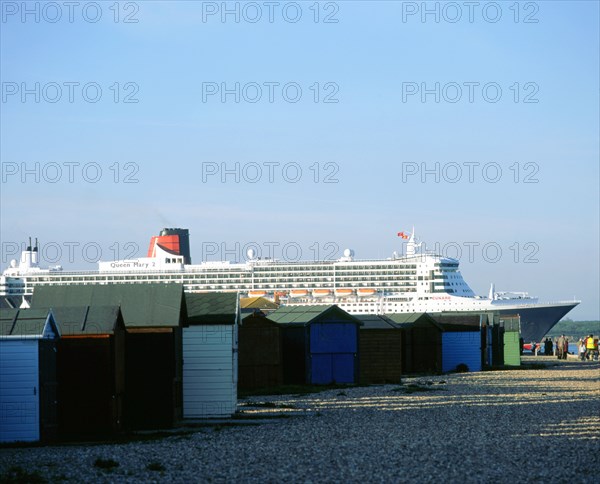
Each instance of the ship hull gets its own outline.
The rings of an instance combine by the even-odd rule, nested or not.
[[[535,307],[504,309],[500,310],[500,315],[519,314],[521,321],[521,336],[525,342],[540,342],[545,335],[571,310],[579,303],[575,302],[571,304],[554,305]]]

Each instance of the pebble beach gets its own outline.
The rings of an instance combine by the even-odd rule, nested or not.
[[[172,432],[155,435],[151,433],[139,434],[124,442],[34,446],[4,446],[0,448],[0,482],[14,479],[76,482],[475,482],[597,482],[600,465],[600,366],[599,362],[559,361],[551,357],[525,357],[524,369],[491,371],[405,378],[397,384],[336,389],[305,395],[259,396],[240,399],[236,419],[217,422],[190,422]]]

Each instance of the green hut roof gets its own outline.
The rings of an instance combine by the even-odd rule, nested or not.
[[[385,315],[388,318],[395,323],[401,328],[430,327],[431,325],[435,326],[439,329],[442,329],[437,323],[435,319],[431,317],[428,313],[394,313]]]
[[[54,314],[62,336],[109,335],[113,334],[118,329],[123,327],[123,321],[119,306],[85,306],[81,307],[58,307],[51,309]]]
[[[39,286],[35,288],[32,301],[32,307],[47,307],[51,308],[66,307],[83,307],[120,306],[122,314],[126,327],[139,328],[166,327],[179,327],[180,318],[185,317],[185,302],[183,296],[183,286],[179,284],[111,284],[109,285],[79,285],[57,286]]]
[[[0,339],[5,338],[16,338],[20,337],[27,338],[40,338],[51,337],[58,334],[57,328],[53,316],[48,310],[40,309],[26,309],[0,308]]]
[[[319,322],[338,322],[341,320],[345,320],[361,325],[360,320],[340,308],[336,305],[311,305],[307,306],[283,306],[268,315],[269,319],[281,324],[298,325],[305,325],[311,323],[314,319],[319,319]]]
[[[363,315],[354,316],[362,322],[361,330],[380,329],[397,329],[400,327],[384,315],[367,314]]]
[[[237,293],[185,293],[187,312],[187,324],[236,324],[239,307],[238,309],[238,297]]]

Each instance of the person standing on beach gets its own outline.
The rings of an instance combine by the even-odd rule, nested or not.
[[[594,342],[593,335],[590,334],[586,340],[586,359],[592,359],[594,352]]]
[[[545,345],[544,352],[545,356],[552,356],[553,350],[553,345],[551,340],[548,336],[545,341]]]
[[[567,356],[569,352],[568,349],[569,342],[567,338],[565,336],[563,346],[563,359],[567,360]]]
[[[564,335],[561,335],[558,339],[556,345],[556,351],[557,357],[558,359],[562,359],[562,354],[564,346]]]
[[[580,338],[578,343],[579,359],[584,362],[586,350],[585,341],[583,338]]]

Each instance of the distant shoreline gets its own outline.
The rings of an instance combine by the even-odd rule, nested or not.
[[[578,339],[582,337],[587,336],[590,334],[596,335],[600,335],[600,321],[579,321],[563,320],[556,324],[544,337],[544,339],[547,337],[553,338],[558,337],[561,335],[566,335],[571,339],[575,338]]]

